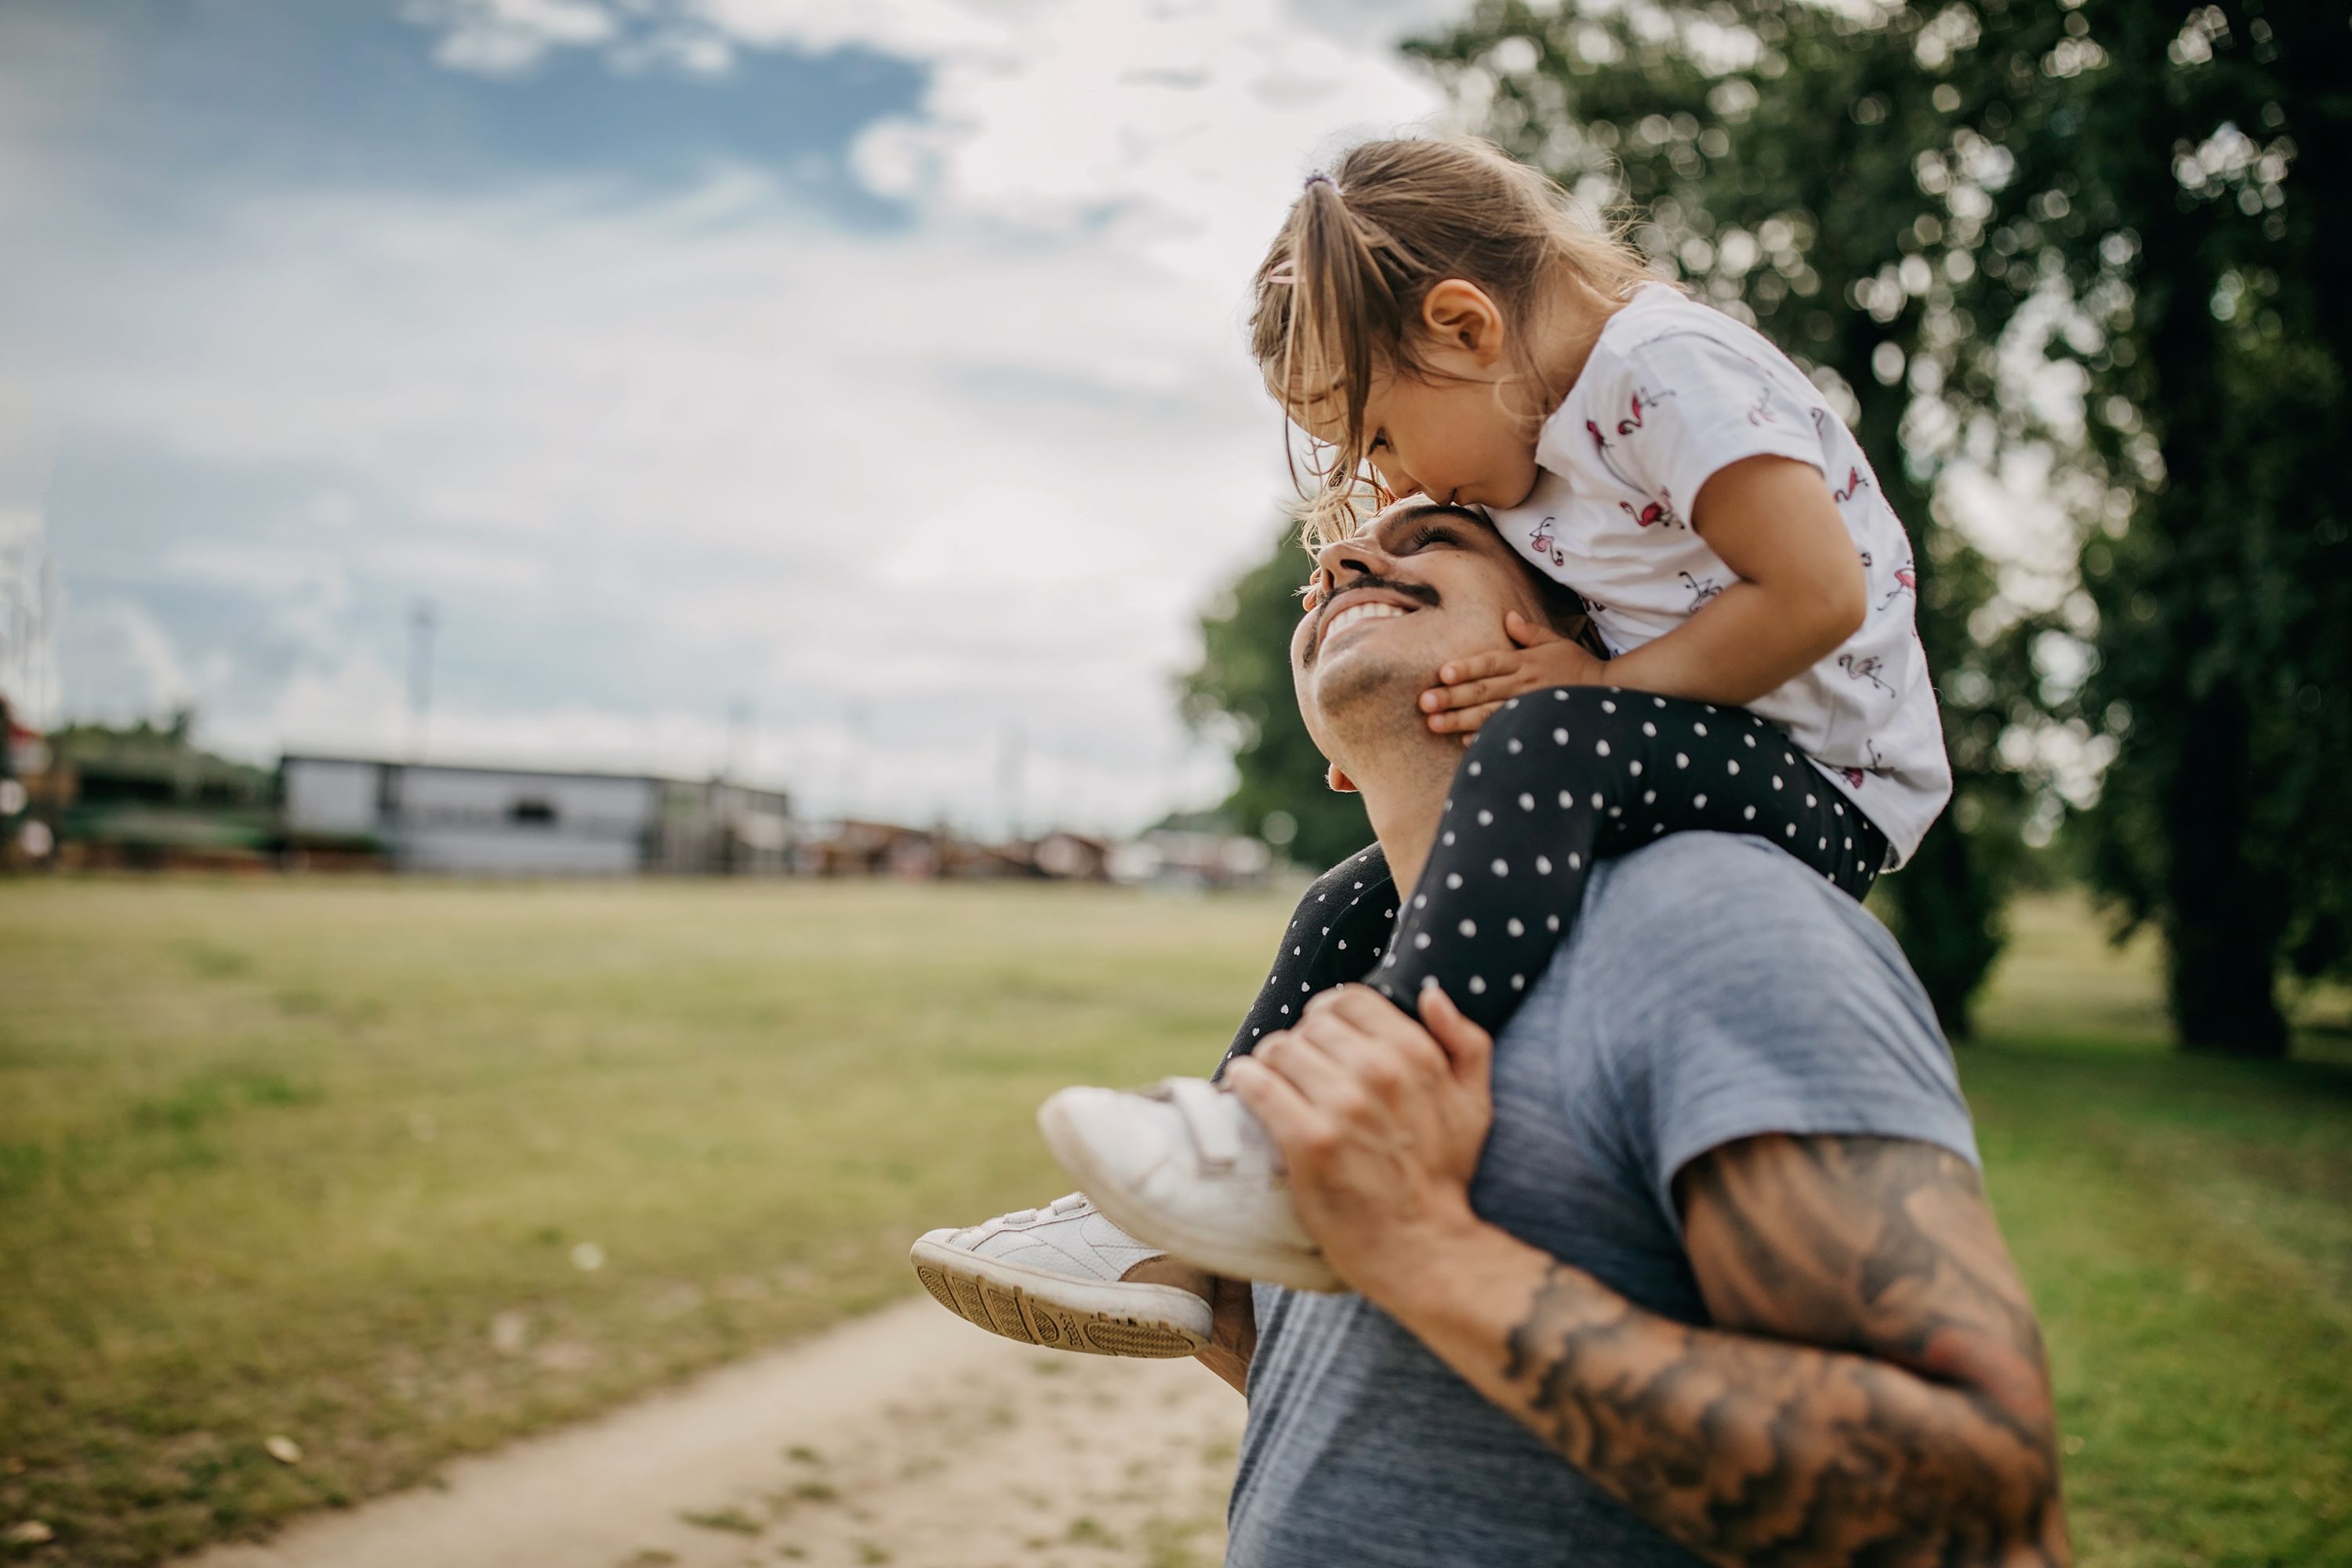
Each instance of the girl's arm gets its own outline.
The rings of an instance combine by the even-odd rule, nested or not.
[[[1861,556],[1818,469],[1793,458],[1759,454],[1730,463],[1706,480],[1692,509],[1691,526],[1738,578],[1673,632],[1606,663],[1532,626],[1509,628],[1523,646],[1456,661],[1439,670],[1440,684],[1421,700],[1433,731],[1466,732],[1477,729],[1498,702],[1524,692],[1565,684],[1608,684],[1729,706],[1744,706],[1793,679],[1830,655],[1861,626],[1868,604]]]
[[[1610,662],[1609,683],[1727,706],[1743,706],[1792,679],[1829,656],[1863,625],[1867,606],[1866,584],[1859,552],[1819,471],[1804,462],[1774,456],[1755,456],[1732,463],[1706,481],[1692,509],[1691,526],[1738,579],[1675,630]]]

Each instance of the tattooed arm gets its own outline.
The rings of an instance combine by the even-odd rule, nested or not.
[[[1640,1309],[1597,1279],[1477,1219],[1468,1207],[1466,1180],[1484,1127],[1486,1040],[1439,998],[1423,1001],[1426,1033],[1383,1003],[1337,993],[1286,1037],[1271,1037],[1234,1084],[1285,1149],[1303,1216],[1341,1273],[1480,1391],[1643,1519],[1717,1563],[2047,1565],[2068,1563],[2047,1383],[2035,1322],[1970,1166],[1937,1147],[1905,1140],[1765,1137],[1723,1145],[1687,1165],[1676,1184],[1689,1256],[1717,1326],[1697,1330]]]

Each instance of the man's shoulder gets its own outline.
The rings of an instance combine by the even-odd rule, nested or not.
[[[1703,951],[1724,943],[1809,946],[1830,935],[1838,944],[1891,945],[1893,938],[1869,913],[1799,860],[1759,838],[1731,834],[1692,832],[1675,835],[1595,868],[1579,929],[1579,941],[1648,947],[1658,963],[1678,952]],[[1818,962],[1828,965],[1841,961],[1834,952],[1822,952]]]

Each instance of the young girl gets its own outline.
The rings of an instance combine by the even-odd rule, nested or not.
[[[1421,881],[1399,902],[1376,866],[1343,867],[1312,890],[1234,1048],[1248,1051],[1326,985],[1362,977],[1403,1008],[1433,984],[1478,1025],[1499,1031],[1574,922],[1591,863],[1681,830],[1748,833],[1779,846],[1856,898],[1913,852],[1951,790],[1935,700],[1914,625],[1909,542],[1856,443],[1814,384],[1761,335],[1654,280],[1631,248],[1575,221],[1557,186],[1483,142],[1408,139],[1367,142],[1308,182],[1257,274],[1253,349],[1276,398],[1328,454],[1307,532],[1311,546],[1352,531],[1366,491],[1485,508],[1505,541],[1583,598],[1610,660],[1514,618],[1511,647],[1444,667],[1421,701],[1431,729],[1470,742]],[[1040,1115],[1050,1145],[1103,1213],[1088,1215],[1211,1269],[1310,1287],[1334,1284],[1277,1192],[1261,1136],[1233,1098],[1179,1084],[1145,1096],[1065,1090]],[[1185,1189],[1144,1191],[1119,1177],[1139,1142],[1243,1151]]]

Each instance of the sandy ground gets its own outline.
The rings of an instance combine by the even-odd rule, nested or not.
[[[1223,1510],[1244,1410],[1240,1398],[1194,1363],[1114,1360],[1033,1350],[982,1333],[919,1298],[586,1424],[448,1467],[444,1484],[299,1522],[266,1544],[221,1547],[183,1561],[181,1568],[727,1568],[744,1563],[900,1564],[911,1568],[1205,1568],[1223,1557]]]

